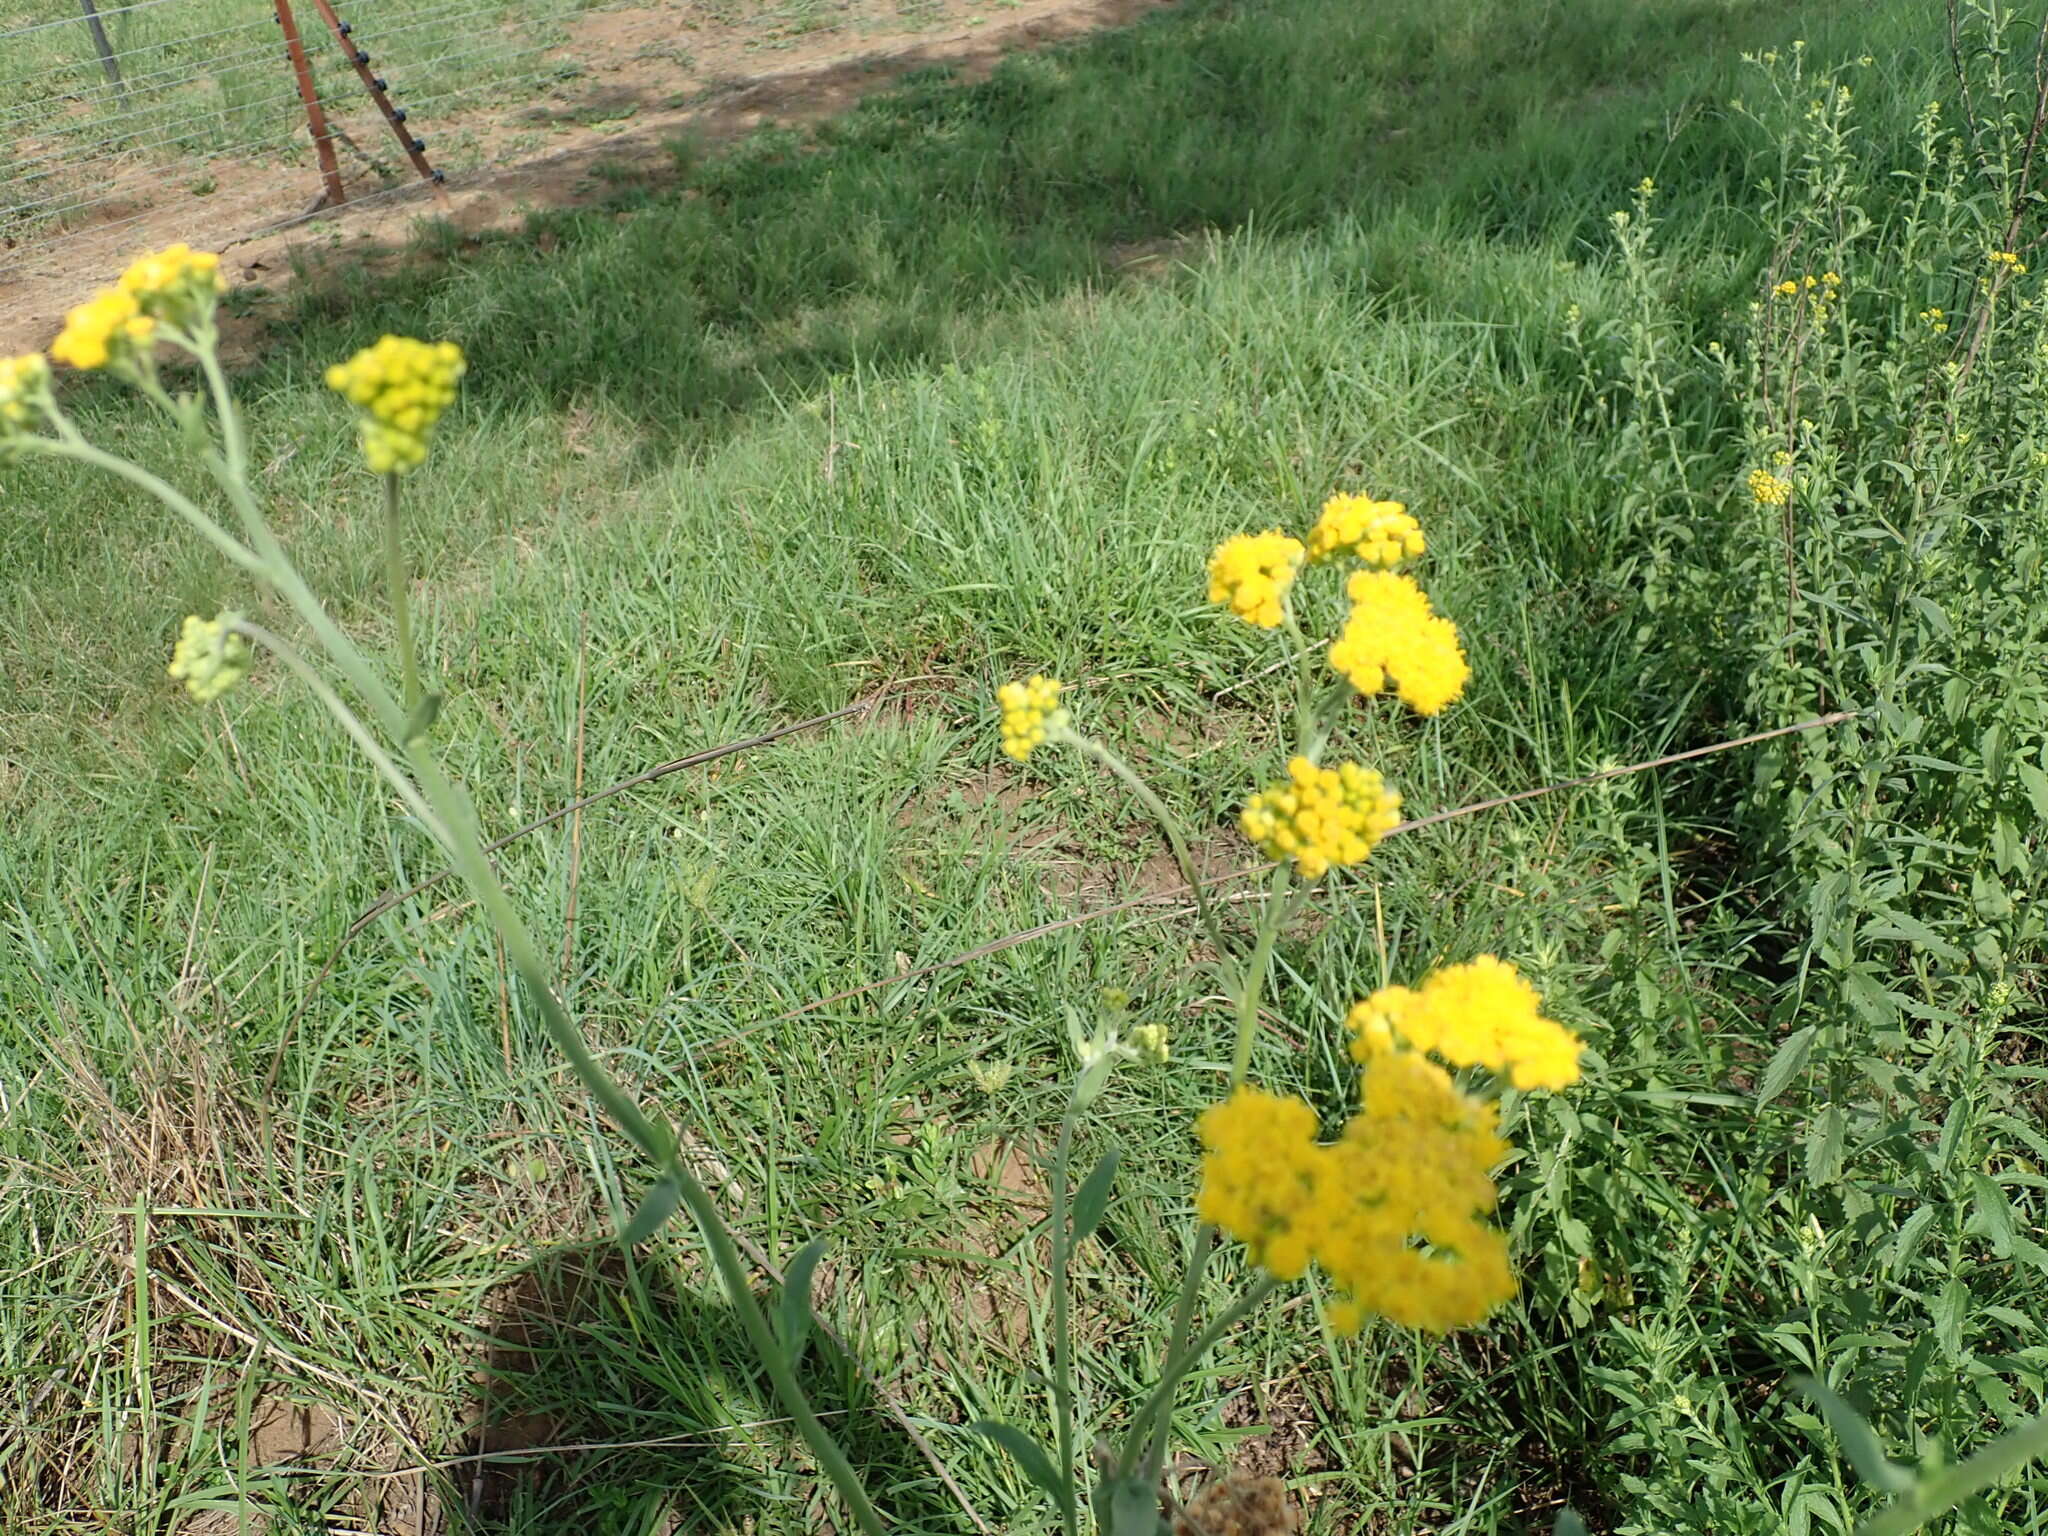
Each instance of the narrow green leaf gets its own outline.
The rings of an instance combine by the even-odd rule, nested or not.
[[[1768,1104],[1785,1090],[1806,1064],[1814,1042],[1817,1026],[1808,1025],[1792,1033],[1780,1045],[1765,1069],[1756,1091],[1756,1104],[1760,1108]]]
[[[1156,1536],[1162,1527],[1158,1489],[1139,1479],[1125,1478],[1108,1481],[1097,1491],[1098,1509],[1106,1509],[1105,1536]]]
[[[990,1420],[978,1420],[967,1425],[968,1431],[992,1440],[1006,1451],[1029,1480],[1057,1502],[1061,1499],[1061,1482],[1046,1451],[1028,1435],[1013,1426]]]
[[[1963,961],[1963,952],[1922,921],[1894,910],[1880,909],[1875,915],[1876,920],[1865,925],[1862,931],[1865,939],[1903,941],[1911,943],[1953,964]]]
[[[628,1247],[643,1242],[652,1237],[675,1214],[680,1202],[680,1187],[672,1180],[665,1177],[650,1187],[622,1232],[622,1240]]]
[[[1113,1181],[1120,1159],[1120,1150],[1113,1148],[1095,1165],[1073,1196],[1071,1218],[1073,1240],[1078,1241],[1092,1235],[1099,1225],[1107,1209]]]
[[[443,696],[438,692],[425,694],[405,725],[403,740],[408,744],[416,742],[425,737],[437,720],[443,701]]]
[[[814,1318],[811,1296],[815,1269],[827,1250],[827,1241],[820,1237],[803,1246],[792,1259],[785,1273],[778,1305],[778,1321],[781,1337],[793,1366],[800,1363],[807,1347]]]
[[[1859,1527],[1855,1536],[1907,1536],[2027,1462],[2048,1455],[2048,1415],[2009,1432],[1960,1465],[1929,1479],[1926,1483]]]
[[[1924,1205],[1912,1213],[1901,1225],[1893,1240],[1889,1268],[1893,1278],[1901,1278],[1914,1262],[1936,1215],[1935,1207]]]
[[[1994,1179],[1981,1172],[1974,1171],[1968,1176],[1972,1194],[1972,1208],[1967,1230],[1982,1234],[1991,1241],[1995,1258],[2010,1259],[2016,1230],[2014,1216],[2006,1195]]]
[[[1969,1289],[1960,1278],[1950,1278],[1928,1305],[1936,1341],[1950,1361],[1960,1361],[1963,1351],[1963,1322],[1971,1300]]]
[[[1794,1378],[1794,1384],[1814,1400],[1841,1442],[1844,1452],[1865,1481],[1888,1493],[1899,1493],[1913,1486],[1915,1479],[1910,1471],[1890,1461],[1885,1455],[1875,1432],[1853,1407],[1817,1378],[1801,1376]]]
[[[2048,774],[2031,762],[2021,760],[2015,762],[2014,767],[2025,789],[2035,814],[2044,821],[2048,821]]]
[[[1838,1177],[1841,1168],[1846,1132],[1846,1116],[1838,1105],[1829,1104],[1809,1125],[1806,1143],[1806,1173],[1809,1183],[1819,1186],[1831,1183]]]

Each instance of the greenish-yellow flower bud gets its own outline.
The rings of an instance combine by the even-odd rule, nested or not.
[[[250,647],[246,638],[232,629],[241,616],[225,611],[211,622],[194,615],[186,617],[168,669],[170,677],[182,681],[189,694],[200,703],[214,700],[236,685],[249,671]]]
[[[1139,1025],[1130,1031],[1130,1046],[1137,1059],[1151,1065],[1165,1065],[1170,1059],[1170,1049],[1166,1027],[1160,1024]]]

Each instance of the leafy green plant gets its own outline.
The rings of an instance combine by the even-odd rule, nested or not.
[[[2048,623],[2039,577],[2048,530],[2042,396],[2048,374],[2048,325],[2024,257],[2048,75],[2012,67],[2014,14],[1992,1],[1952,7],[1957,102],[1923,106],[1908,145],[1880,144],[1864,131],[1859,105],[1875,61],[1818,70],[1802,44],[1753,58],[1754,82],[1730,110],[1754,128],[1757,199],[1771,246],[1732,336],[1690,337],[1671,304],[1680,276],[1659,250],[1649,182],[1612,225],[1634,316],[1596,328],[1568,319],[1586,399],[1630,424],[1613,438],[1617,472],[1637,489],[1660,664],[1711,699],[1721,718],[1754,726],[1812,709],[1847,711],[1839,726],[1769,743],[1743,790],[1743,862],[1756,884],[1747,912],[1772,983],[1757,994],[1768,1051],[1728,1062],[1770,1156],[1760,1173],[1716,1179],[1740,1230],[1761,1218],[1802,1238],[1749,1270],[1750,1308],[1783,1309],[1765,1347],[1824,1392],[1855,1389],[1934,1448],[2005,1431],[1959,1473],[1886,1474],[1873,1487],[1906,1495],[1868,1529],[1904,1531],[1955,1508],[1966,1530],[2002,1529],[1991,1487],[2036,1440],[2044,1383],[2030,1322],[2045,1279],[2040,1081],[2016,1033],[2038,1009],[2039,896],[2048,872],[2037,830],[2048,811],[2048,696],[2039,669]],[[1639,1482],[1668,1528],[1763,1529],[1719,1498],[1730,1479],[1754,1480],[1776,1430],[1743,1428],[1723,1377],[1687,1370],[1688,1339],[1649,1340],[1613,1390],[1640,1410],[1667,1405],[1637,1441],[1665,1475]],[[1838,1482],[1787,1482],[1781,1520],[1848,1528],[1859,1499]],[[1710,408],[1740,427],[1706,439],[1682,418]],[[1692,1499],[1670,1488],[1669,1468],[1690,1464]],[[1674,420],[1667,403],[1719,398]],[[1794,1412],[1787,1424],[1810,1436],[1820,1421]],[[2027,24],[2036,63],[2048,34]]]

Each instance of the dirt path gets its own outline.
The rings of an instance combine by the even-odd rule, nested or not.
[[[343,149],[351,201],[336,211],[305,212],[320,188],[309,147],[302,163],[227,161],[124,165],[110,178],[120,194],[97,223],[9,253],[0,269],[0,355],[48,345],[68,308],[111,279],[135,252],[179,241],[219,250],[232,281],[278,287],[292,276],[295,260],[365,260],[402,244],[417,221],[442,218],[467,234],[516,226],[531,209],[571,206],[603,196],[613,175],[655,172],[674,163],[666,145],[683,133],[708,144],[733,139],[768,121],[793,124],[827,117],[917,68],[945,64],[971,77],[989,70],[1001,55],[1133,20],[1167,0],[992,0],[958,0],[941,18],[910,26],[893,4],[846,0],[829,27],[766,41],[760,19],[717,22],[685,1],[587,13],[570,24],[571,39],[553,54],[581,65],[577,78],[522,101],[418,126],[459,147],[470,168],[450,170],[439,192],[418,181],[388,181]],[[376,117],[357,113],[343,125],[368,157],[395,160]],[[189,189],[202,175],[216,190],[201,197]],[[770,47],[777,67],[759,68]]]

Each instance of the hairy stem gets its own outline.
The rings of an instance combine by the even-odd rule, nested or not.
[[[1135,1423],[1141,1427],[1149,1422],[1153,1427],[1152,1446],[1142,1473],[1146,1482],[1155,1483],[1163,1472],[1163,1450],[1174,1395],[1181,1381],[1216,1342],[1271,1294],[1279,1283],[1271,1276],[1262,1274],[1242,1296],[1208,1325],[1201,1334],[1177,1353],[1170,1355],[1157,1387],[1139,1410]]]
[[[1276,869],[1273,883],[1258,926],[1253,954],[1240,972],[1236,988],[1236,1027],[1232,1068],[1226,1096],[1241,1087],[1247,1076],[1265,980],[1277,938],[1291,910],[1292,864],[1282,862]],[[1205,1223],[1199,1229],[1182,1280],[1170,1330],[1167,1353],[1168,1375],[1163,1381],[1178,1381],[1171,1364],[1186,1355],[1195,1304],[1218,1231],[1213,1224]],[[1163,1467],[1171,1412],[1162,1407],[1154,1418],[1149,1407],[1134,1422],[1121,1469],[1128,1476],[1139,1465],[1138,1448],[1143,1445],[1143,1477],[1154,1481]],[[1163,1402],[1170,1407],[1170,1384]]]
[[[1146,1481],[1155,1481],[1163,1468],[1170,1423],[1170,1397],[1161,1400],[1156,1394],[1135,1417],[1119,1469],[1121,1476],[1132,1476],[1139,1468],[1141,1455]],[[1218,1231],[1211,1222],[1200,1225],[1182,1280],[1171,1323],[1165,1360],[1168,1368],[1186,1353],[1197,1298]],[[1155,1400],[1162,1403],[1155,1417],[1151,1405]]]
[[[383,509],[383,548],[387,591],[394,621],[403,677],[403,705],[409,721],[417,715],[423,696],[413,638],[409,597],[409,584],[403,546],[403,535],[399,506],[399,481],[395,471],[382,475]]]
[[[1068,1536],[1079,1536],[1079,1509],[1073,1474],[1075,1430],[1070,1314],[1071,1212],[1069,1202],[1069,1164],[1079,1101],[1078,1093],[1072,1097],[1062,1121],[1051,1172],[1050,1205],[1051,1269],[1050,1283],[1053,1318],[1053,1394],[1055,1410],[1056,1468],[1060,1476],[1059,1505],[1062,1531]]]
[[[1068,738],[1072,745],[1102,764],[1126,786],[1159,825],[1167,839],[1181,877],[1191,892],[1206,934],[1220,957],[1226,953],[1225,938],[1218,914],[1195,865],[1178,818],[1140,776],[1113,750],[1092,738],[1072,732]]]
[[[1229,1086],[1233,1092],[1246,1081],[1266,979],[1279,933],[1292,909],[1293,867],[1289,861],[1278,864],[1256,935],[1255,948],[1242,973],[1238,987],[1236,1029]]]
[[[293,646],[265,627],[242,619],[231,626],[231,630],[276,655],[318,699],[373,766],[395,790],[412,813],[444,849],[453,849],[453,834],[415,784],[329,684]]]
[[[794,1365],[751,1290],[749,1273],[712,1197],[682,1159],[673,1129],[650,1118],[600,1062],[558,997],[539,951],[485,853],[466,801],[423,743],[410,756],[408,774],[318,672],[290,645],[262,626],[242,624],[239,631],[278,655],[310,688],[442,846],[498,934],[553,1040],[602,1109],[676,1187],[708,1250],[733,1307],[783,1406],[865,1536],[888,1535],[846,1454],[818,1418],[795,1373]],[[402,741],[408,717],[380,682],[369,662],[333,621],[283,551],[248,487],[246,450],[238,415],[208,337],[198,352],[221,420],[222,451],[205,450],[206,467],[236,506],[256,553],[251,555],[172,489],[134,466],[76,442],[51,449],[109,468],[149,490],[205,532],[212,527],[215,542],[284,595],[370,707],[388,738]]]
[[[133,484],[159,500],[236,565],[255,574],[266,574],[265,561],[255,552],[242,544],[184,495],[157,476],[125,459],[87,444],[60,418],[60,436],[56,439],[34,436],[21,437],[15,445],[23,452],[38,452],[71,460],[99,468]]]
[[[420,742],[410,758],[426,797],[454,833],[447,852],[505,944],[507,956],[520,976],[552,1039],[603,1109],[675,1185],[712,1258],[732,1306],[781,1403],[866,1536],[886,1536],[886,1530],[845,1453],[819,1419],[795,1374],[793,1363],[752,1292],[749,1272],[710,1194],[681,1157],[673,1129],[650,1119],[599,1061],[554,990],[548,967],[486,857],[457,791],[440,771],[429,748]]]

